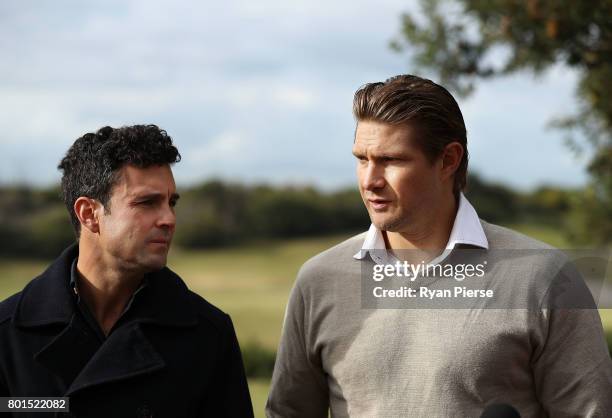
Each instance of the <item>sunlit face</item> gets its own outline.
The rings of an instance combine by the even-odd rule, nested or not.
[[[175,229],[176,220],[174,207],[179,197],[177,193],[172,171],[168,165],[152,166],[144,169],[129,165],[121,168],[119,179],[111,191],[110,206],[110,213],[104,213],[100,216],[99,242],[102,248],[103,257],[110,257],[109,261],[127,270],[147,272],[160,269],[166,265],[167,256]]]
[[[360,121],[357,126],[353,152],[357,160],[357,173],[361,195],[373,224],[381,230],[393,232],[405,232],[413,230],[424,222],[428,222],[437,205],[445,196],[440,171],[441,164],[439,160],[432,164],[418,146],[415,140],[416,131],[407,126],[396,126],[370,121]]]

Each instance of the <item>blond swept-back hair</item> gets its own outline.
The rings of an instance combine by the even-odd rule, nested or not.
[[[457,103],[451,94],[443,87],[430,80],[411,75],[399,75],[390,78],[383,82],[368,83],[359,88],[354,95],[353,112],[356,121],[371,121],[393,125],[408,125],[417,132],[416,139],[418,144],[428,158],[432,162],[438,158],[447,144],[457,142],[463,147],[464,155],[454,175],[454,191],[456,195],[465,188],[467,179],[468,154],[466,129],[462,114]]]

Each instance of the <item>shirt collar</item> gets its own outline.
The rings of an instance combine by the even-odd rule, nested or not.
[[[77,266],[78,257],[72,261],[70,271],[70,287],[73,291],[74,293],[78,295],[77,288],[76,289],[77,279],[77,270],[76,266]]]
[[[442,261],[458,244],[464,244],[476,246],[481,248],[488,249],[488,241],[485,234],[476,211],[464,195],[460,193],[459,203],[453,226],[444,252],[431,263]],[[385,250],[386,248],[382,231],[371,224],[364,240],[363,246],[353,257],[357,259],[364,259],[369,252],[375,262],[384,264],[388,260],[382,256],[383,251],[368,251],[371,250]]]
[[[78,257],[75,257],[71,264],[70,271],[70,287],[74,294],[78,303],[79,302],[82,301],[78,292],[78,276],[77,267]],[[129,309],[136,295],[142,291],[148,284],[148,279],[147,275],[145,275],[139,287],[132,295],[124,311],[125,312]]]

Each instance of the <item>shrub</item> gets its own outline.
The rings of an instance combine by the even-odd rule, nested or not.
[[[274,366],[276,354],[271,350],[267,349],[255,341],[250,341],[243,345],[241,350],[246,374],[248,378],[271,378]]]

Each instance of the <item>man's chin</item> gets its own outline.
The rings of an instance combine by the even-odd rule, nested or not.
[[[372,222],[376,228],[382,231],[397,232],[401,230],[402,223],[401,219],[391,219],[393,218],[381,219],[371,218]]]
[[[143,262],[143,266],[146,271],[146,273],[152,272],[160,270],[166,266],[167,264],[167,257],[163,257],[159,256],[157,257],[148,259],[144,264]]]

